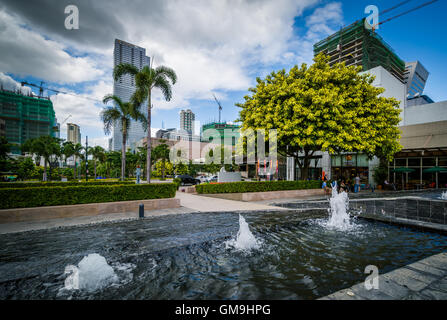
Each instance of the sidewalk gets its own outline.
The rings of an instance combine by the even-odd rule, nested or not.
[[[268,210],[287,210],[289,209],[278,207],[263,204],[250,202],[246,202],[216,198],[201,196],[194,194],[185,193],[181,192],[177,192],[176,196],[181,202],[181,206],[200,212],[231,212],[235,211]]]

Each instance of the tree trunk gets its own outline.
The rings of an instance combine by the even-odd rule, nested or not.
[[[125,126],[121,126],[123,127],[123,133],[122,140],[123,138],[122,145],[122,150],[121,169],[121,180],[124,181],[125,175],[126,157],[126,139],[127,137],[126,130]]]
[[[309,165],[305,160],[305,164],[304,162],[302,169],[301,167],[301,176],[302,180],[307,180],[308,178],[308,173]]]
[[[147,127],[147,176],[146,174],[147,183],[150,183],[151,177],[151,91],[149,88],[148,101],[148,106]]]
[[[94,161],[94,175],[95,181],[97,177],[96,170],[96,158]]]

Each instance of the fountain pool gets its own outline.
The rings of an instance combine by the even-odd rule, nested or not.
[[[138,220],[0,235],[0,299],[315,299],[363,281],[367,276],[364,272],[366,265],[377,265],[381,274],[447,249],[447,237],[433,233],[423,233],[376,222],[354,221],[355,228],[344,230],[326,227],[323,222],[328,220],[327,209],[309,211],[254,212],[232,213],[197,213],[155,217]],[[85,286],[78,289],[66,285],[68,274],[64,272],[69,265],[84,274],[80,282]],[[242,250],[237,248],[237,243],[251,243]],[[240,229],[240,225],[248,230],[251,235]],[[97,268],[103,271],[99,277]]]

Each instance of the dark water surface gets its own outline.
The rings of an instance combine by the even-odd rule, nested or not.
[[[437,234],[420,232],[379,223],[357,220],[354,229],[348,232],[327,229],[322,223],[326,218],[303,219],[301,213],[285,212],[242,213],[254,235],[263,243],[260,249],[247,252],[242,252],[226,248],[225,241],[234,238],[239,228],[238,213],[200,213],[166,216],[114,223],[107,223],[85,226],[0,235],[0,299],[315,299],[365,280],[364,268],[368,265],[377,265],[381,274],[447,249],[447,237]],[[92,253],[101,254],[114,269],[120,279],[119,283],[94,292],[82,290],[62,290],[66,276],[64,272],[66,265],[77,265],[83,257]]]

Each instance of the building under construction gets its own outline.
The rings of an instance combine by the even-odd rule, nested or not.
[[[53,105],[49,98],[31,96],[27,96],[17,92],[0,90],[0,119],[4,121],[5,125],[4,131],[7,142],[13,145],[11,152],[14,154],[21,154],[20,145],[28,139],[46,135],[56,136],[53,126],[55,125],[55,114]]]
[[[390,46],[376,33],[372,30],[365,28],[365,19],[362,19],[344,28],[314,45],[314,56],[322,52],[330,57],[330,65],[340,62],[345,62],[346,66],[354,65],[363,67],[363,71],[371,69],[380,65],[387,70],[400,81],[404,83],[405,62],[398,57]]]

